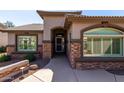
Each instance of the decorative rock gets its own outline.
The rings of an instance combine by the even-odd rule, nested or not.
[[[32,64],[34,65],[30,65],[30,69],[33,70],[35,70],[39,68],[37,64]]]

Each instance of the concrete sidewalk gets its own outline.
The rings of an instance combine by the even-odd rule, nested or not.
[[[58,56],[52,59],[51,60],[48,65],[47,65],[42,69],[41,69],[32,75],[28,77],[21,81],[22,82],[52,82],[50,81],[55,82],[124,82],[124,75],[118,75],[112,74],[102,69],[96,70],[76,70],[71,68],[69,64],[68,59],[64,56]]]
[[[52,70],[53,72],[53,80],[51,81],[56,82],[77,82],[77,79],[74,72],[70,66],[68,61],[66,57],[64,56],[58,56],[52,59],[51,60],[47,66],[44,68],[48,68]]]
[[[53,73],[50,69],[40,69],[40,70],[26,78],[21,81],[22,82],[51,82],[52,81]]]
[[[76,70],[71,68],[69,64],[68,59],[64,56],[58,56],[56,57],[52,59],[51,59],[50,63],[44,68],[48,68],[52,70],[53,72],[53,77],[52,81],[55,82],[124,82],[124,76],[120,75],[122,76],[112,74],[102,69],[96,70]]]

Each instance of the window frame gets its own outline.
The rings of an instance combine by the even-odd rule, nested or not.
[[[16,52],[21,53],[33,53],[38,52],[38,35],[34,34],[29,35],[25,35],[21,34],[23,35],[19,34],[21,35],[16,35]],[[18,48],[18,37],[21,36],[35,36],[36,38],[36,51],[19,51]]]
[[[102,53],[98,54],[93,53],[94,47],[93,43],[94,45],[93,39],[95,38],[90,37],[91,39],[91,53],[93,54],[84,54],[84,47],[83,49],[83,56],[93,56],[97,57],[95,56],[100,57],[117,57],[115,56],[120,57],[124,56],[123,55],[123,38],[119,37],[118,39],[120,39],[120,53],[118,54],[114,54],[113,52],[113,48],[112,50],[113,47],[111,43],[111,51],[110,52],[112,53],[108,54],[104,54],[103,52],[104,48],[103,50],[103,44],[104,40],[102,40],[106,37],[102,37],[100,38],[101,42],[100,41],[101,45],[101,52]],[[110,37],[110,42],[112,43],[114,37]],[[84,46],[84,42],[83,45]],[[86,36],[85,35],[85,37],[86,37]]]
[[[117,34],[117,35],[91,35],[92,34],[88,35],[83,33],[83,38],[82,39],[83,39],[82,49],[83,49],[83,55],[84,57],[123,57],[124,55],[123,55],[123,48],[124,47],[123,44],[124,44],[124,41],[123,41],[123,33],[121,31],[117,29],[117,31],[119,31],[120,34]],[[84,46],[84,37],[87,37],[88,38],[88,37],[92,39],[92,38],[100,38],[101,39],[101,54],[86,54],[84,53],[84,47],[83,46]],[[107,38],[110,38],[112,43],[112,38],[119,38],[120,39],[120,54],[114,54],[114,53],[112,53],[112,48],[111,48],[111,54],[103,54],[103,51],[104,49],[103,49],[103,45],[104,43],[103,43],[104,41],[102,40],[107,37]],[[91,51],[93,51],[93,40],[91,40],[92,46],[91,46]],[[110,28],[110,29],[115,29],[115,28]],[[99,28],[95,28],[95,29],[99,29]],[[90,29],[90,32],[92,29]],[[111,47],[114,47],[111,45]],[[104,29],[106,29],[105,27]],[[108,27],[107,27],[108,28]],[[87,32],[87,31],[86,31]],[[82,37],[82,36],[81,36]],[[81,53],[82,53],[82,52]],[[92,52],[93,53],[93,52]]]

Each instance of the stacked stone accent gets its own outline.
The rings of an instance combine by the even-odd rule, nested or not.
[[[0,73],[0,78],[2,78],[10,74],[14,73],[21,70],[19,69],[22,67],[27,67],[29,65],[25,64],[27,65],[23,65],[13,68],[14,69],[9,69],[5,72],[4,73]]]
[[[81,55],[80,50],[81,52],[81,47],[80,43],[74,42],[73,41],[70,45],[70,57],[69,57],[71,64],[72,68],[75,68],[76,64],[75,62],[75,58],[80,58]]]
[[[52,44],[48,42],[44,42],[43,45],[43,58],[51,58],[52,54]]]
[[[81,70],[96,69],[102,69],[117,70],[124,69],[124,62],[123,61],[119,61],[115,62],[117,61],[111,62],[113,61],[108,61],[104,62],[104,60],[102,63],[102,59],[99,61],[92,61],[90,58],[89,61],[84,61],[78,60],[78,61],[75,59],[80,59],[81,57],[81,51],[84,51],[82,50],[81,49],[81,43],[79,42],[71,42],[70,45],[70,49],[69,58],[72,68],[80,69]]]
[[[120,70],[124,69],[124,62],[76,62],[76,69],[84,70],[91,69],[102,69],[115,70]]]
[[[3,67],[1,67],[0,72],[0,82],[5,80],[8,79],[8,78],[13,76],[21,72],[21,69],[19,68],[24,67],[24,71],[27,70],[28,70],[29,62],[28,60],[24,60],[19,62]]]
[[[38,47],[38,51],[40,55],[41,58],[43,54],[43,49],[42,45],[39,45]]]
[[[27,52],[28,53],[22,52],[18,52],[17,53],[16,48],[13,44],[13,46],[7,46],[7,53],[11,55],[13,59],[20,59],[24,58],[25,55],[29,53]],[[38,52],[34,53],[37,58],[41,58],[43,53],[43,49],[42,45],[38,45]],[[33,53],[33,52],[32,51],[32,53]]]
[[[7,50],[6,50],[8,54],[13,54],[11,53],[15,52],[16,48],[14,45],[9,45],[11,46],[7,46]]]
[[[11,53],[11,58],[14,59],[20,60],[24,59],[24,57],[29,53],[13,53],[12,55]],[[41,55],[42,54],[37,53],[33,53],[36,58],[42,58]]]

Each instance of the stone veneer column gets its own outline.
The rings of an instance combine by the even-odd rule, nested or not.
[[[43,55],[43,49],[42,45],[38,45],[38,51],[40,55],[41,58]]]
[[[15,46],[13,45],[8,45],[6,49],[6,50],[8,54],[13,54],[11,53],[15,52]]]
[[[43,58],[49,58],[50,59],[52,55],[52,46],[51,42],[44,41],[43,44]]]
[[[73,69],[74,67],[75,69],[76,64],[75,60],[76,58],[80,58],[81,54],[80,52],[81,50],[81,44],[78,42],[71,42],[70,47],[70,58],[69,58]]]

